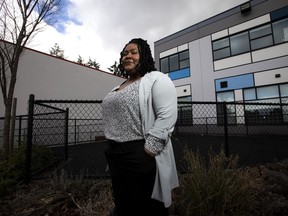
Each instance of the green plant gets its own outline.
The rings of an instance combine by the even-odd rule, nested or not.
[[[250,177],[248,173],[237,168],[238,156],[225,157],[223,150],[219,154],[215,154],[210,151],[209,154],[208,161],[200,156],[199,152],[194,153],[187,149],[184,152],[184,159],[187,165],[187,172],[180,176],[180,187],[175,192],[175,202],[174,207],[182,216],[195,215],[201,216],[202,215],[234,215],[232,216],[242,215],[245,210],[248,206],[249,202],[253,197],[253,189]]]
[[[22,145],[19,147],[14,149],[13,153],[9,159],[10,160],[0,160],[0,197],[6,194],[11,188],[24,179],[26,166],[26,145]],[[52,151],[44,147],[38,146],[32,146],[32,164],[31,169],[33,173],[46,166],[50,163],[55,160],[55,158]]]

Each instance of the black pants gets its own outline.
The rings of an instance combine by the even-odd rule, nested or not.
[[[153,189],[156,170],[156,166],[155,159],[149,155],[144,151],[144,140],[137,140],[139,141],[134,141],[122,143],[117,143],[109,140],[109,146],[106,155],[111,175],[114,198],[117,216],[131,216],[129,215],[138,216],[163,216],[168,216],[168,210],[162,202],[152,199],[151,196]]]

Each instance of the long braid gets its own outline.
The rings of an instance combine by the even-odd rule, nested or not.
[[[139,64],[136,69],[143,77],[145,74],[150,72],[156,70],[155,65],[155,63],[152,56],[150,47],[146,40],[144,40],[140,38],[134,38],[136,39],[132,39],[128,44],[126,44],[122,51],[120,55],[120,63],[118,67],[122,76],[124,77],[128,77],[128,75],[124,69],[124,68],[121,62],[122,56],[122,54],[127,45],[132,43],[137,44],[140,56]]]

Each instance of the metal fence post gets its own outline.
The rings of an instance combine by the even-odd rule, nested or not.
[[[226,102],[223,102],[223,109],[224,125],[224,146],[225,156],[228,157],[229,157],[229,150],[228,135],[228,123],[227,110],[227,106]]]
[[[33,124],[34,106],[34,99],[35,97],[32,93],[29,97],[28,116],[28,121],[27,126],[28,124],[27,131],[27,139],[26,154],[26,158],[25,183],[27,184],[30,182],[31,178],[31,173],[32,155],[32,147],[33,129]]]
[[[77,136],[77,127],[76,129],[77,125],[76,121],[77,121],[75,117],[74,122],[74,145],[76,145],[77,141],[76,142]]]
[[[68,130],[69,124],[69,108],[66,108],[65,119],[65,148],[64,146],[65,152],[65,160],[68,160],[68,136],[69,128]]]
[[[21,142],[22,130],[21,132],[22,126],[22,115],[20,115],[19,118],[18,135],[18,146],[22,145],[21,144]]]

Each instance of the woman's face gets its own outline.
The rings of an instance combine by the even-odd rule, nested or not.
[[[132,43],[127,45],[122,53],[121,64],[122,64],[124,69],[128,74],[130,77],[137,76],[139,75],[136,69],[139,63],[140,57],[138,46],[137,44]]]

